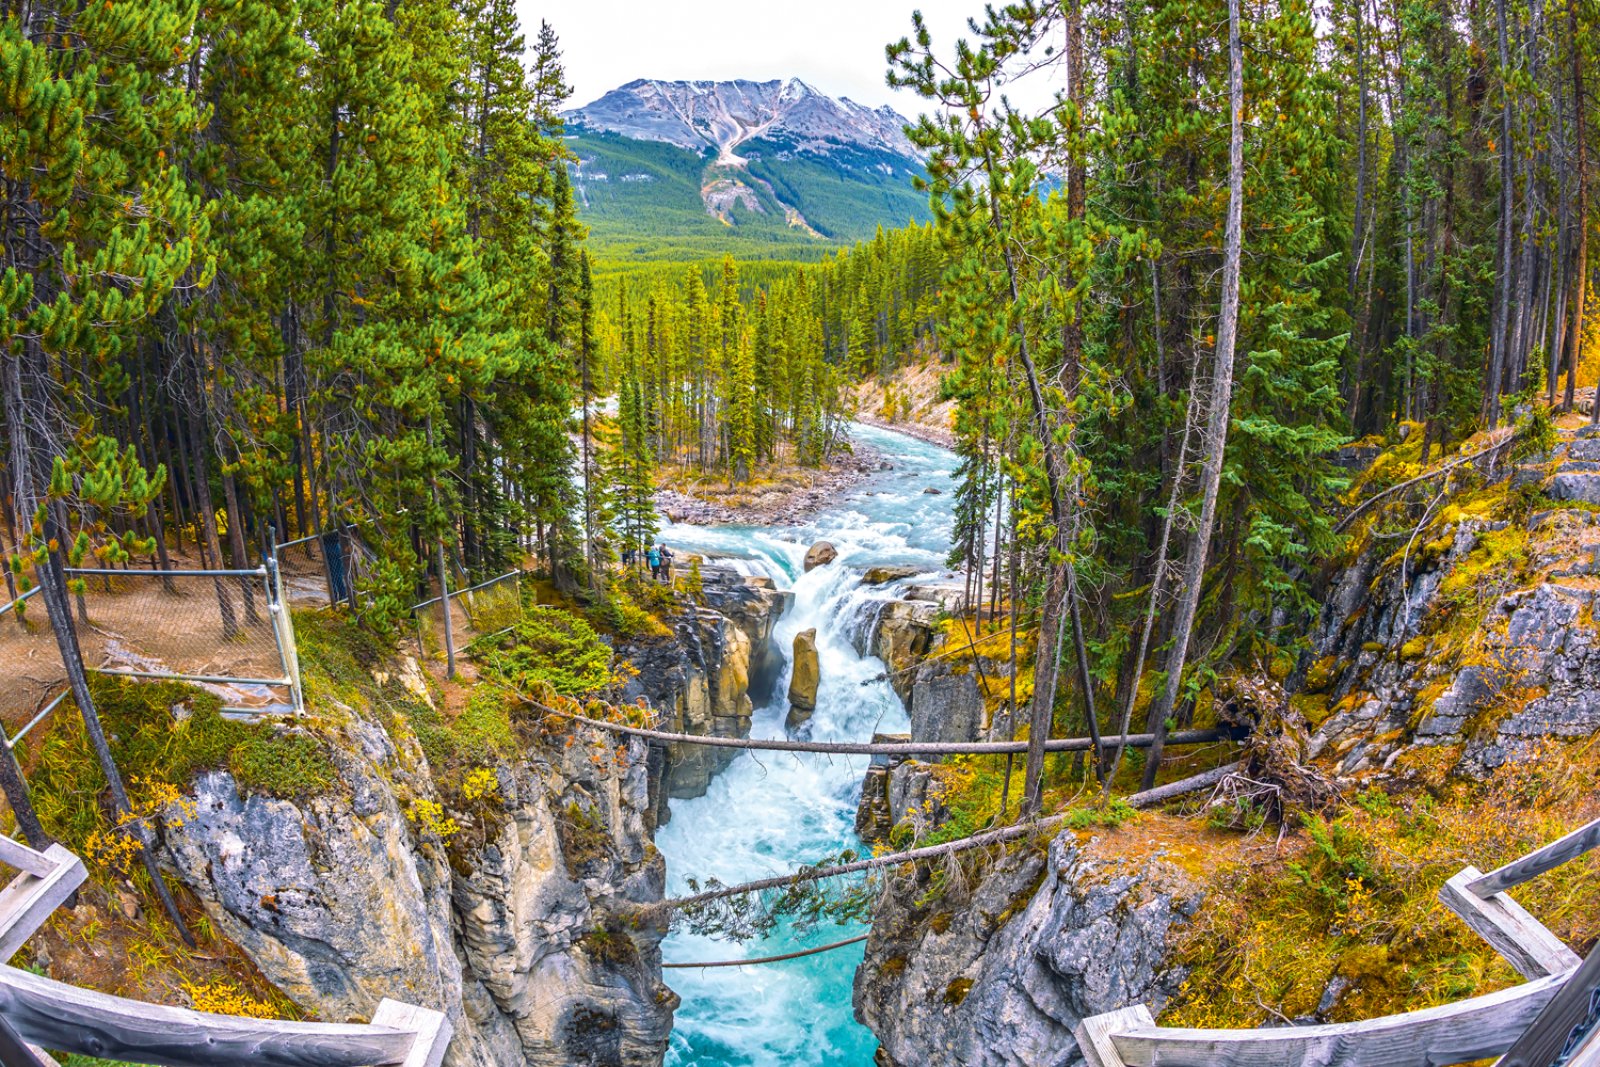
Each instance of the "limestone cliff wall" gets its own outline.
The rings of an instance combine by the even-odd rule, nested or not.
[[[367,1019],[384,995],[447,1010],[457,1031],[445,1062],[456,1067],[659,1064],[677,999],[660,980],[659,930],[635,927],[613,917],[631,905],[661,898],[665,865],[649,839],[647,774],[642,744],[598,762],[581,745],[499,766],[492,795],[452,817],[460,826],[453,834],[417,813],[439,799],[421,748],[401,720],[344,707],[342,725],[332,732],[339,781],[325,794],[300,802],[241,795],[226,772],[207,773],[195,783],[192,814],[167,832],[168,862],[179,879],[198,896],[219,931],[243,948],[270,980],[302,1007],[326,1020]]]
[[[748,737],[755,702],[770,700],[786,661],[772,637],[777,623],[794,598],[791,593],[776,590],[769,579],[741,575],[727,563],[706,562],[702,566],[704,607],[693,607],[672,619],[673,636],[642,640],[618,648],[618,656],[630,662],[637,672],[627,683],[622,696],[627,702],[643,699],[662,713],[663,730],[705,736]],[[736,750],[674,745],[651,753],[650,802],[653,825],[663,825],[669,819],[668,799],[702,797],[713,779],[737,754]]]
[[[911,739],[918,741],[977,741],[1003,736],[1006,724],[993,722],[979,688],[979,670],[970,654],[960,650],[961,640],[953,643],[939,624],[944,602],[960,595],[960,590],[940,587],[911,587],[901,598],[874,604],[872,620],[861,629],[860,651],[878,656],[888,667],[890,684],[905,703],[911,722]],[[1005,678],[1010,665],[984,660],[981,669],[993,679]]]
[[[855,1015],[879,1037],[881,1067],[1052,1067],[1081,1063],[1071,1031],[1082,1018],[1131,1003],[1163,1004],[1183,978],[1168,962],[1169,939],[1199,908],[1202,894],[1180,866],[1155,855],[1121,856],[1115,839],[1088,841],[1067,830],[1049,842],[1047,848],[1012,851],[978,874],[968,889],[953,875],[940,880],[903,878],[893,884],[875,913],[873,931],[853,988]]]
[[[1599,498],[1600,438],[1576,437],[1535,462],[1499,471],[1489,485],[1448,494],[1421,528],[1375,532],[1353,561],[1334,575],[1316,631],[1311,662],[1294,703],[1311,729],[1308,753],[1340,777],[1384,775],[1402,769],[1407,756],[1428,749],[1458,772],[1479,776],[1532,753],[1544,744],[1590,737],[1600,731],[1600,632],[1593,609],[1600,586],[1600,525],[1584,494]]]

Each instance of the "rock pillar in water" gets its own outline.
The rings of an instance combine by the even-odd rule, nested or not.
[[[816,630],[812,628],[799,633],[794,637],[791,679],[788,694],[790,705],[787,723],[790,728],[798,727],[809,720],[815,708],[820,676],[820,665],[816,642]]]
[[[831,563],[836,559],[838,554],[836,548],[829,541],[818,541],[808,551],[804,559],[804,570],[808,573],[816,567]]]

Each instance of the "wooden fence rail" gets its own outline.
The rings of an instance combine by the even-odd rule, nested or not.
[[[1524,984],[1457,1003],[1359,1022],[1246,1030],[1210,1030],[1159,1027],[1147,1007],[1136,1005],[1081,1020],[1074,1034],[1089,1067],[1264,1067],[1289,1064],[1315,1064],[1319,1067],[1441,1067],[1501,1056],[1498,1067],[1600,1067],[1600,947],[1584,961],[1504,892],[1600,845],[1600,822],[1594,822],[1487,875],[1468,866],[1441,888],[1440,898],[1528,980]]]
[[[1575,830],[1554,842],[1472,881],[1466,888],[1481,899],[1487,899],[1573,860],[1585,853],[1600,846],[1600,820],[1596,820]]]
[[[442,1012],[385,999],[369,1024],[327,1024],[251,1019],[205,1013],[131,1000],[76,987],[7,966],[0,966],[0,1067],[35,1067],[53,1062],[36,1051],[40,1047],[133,1063],[192,1067],[439,1067],[452,1035],[452,1026]],[[20,872],[0,893],[0,962],[8,958],[82,884],[86,872],[80,859],[58,844],[41,853],[0,835],[0,862]]]

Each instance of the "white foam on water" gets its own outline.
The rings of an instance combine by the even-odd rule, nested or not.
[[[895,469],[880,471],[803,529],[667,526],[662,538],[675,549],[736,555],[747,573],[766,574],[796,597],[774,631],[786,658],[796,633],[815,627],[822,674],[816,710],[808,726],[811,739],[865,741],[875,732],[902,732],[910,727],[902,702],[886,682],[882,661],[858,653],[855,646],[872,615],[872,603],[893,596],[889,589],[862,588],[861,572],[869,566],[898,565],[939,572],[950,544],[954,458],[949,452],[890,432],[857,426],[852,436],[884,453]],[[668,865],[668,894],[686,893],[689,878],[733,884],[792,871],[859,844],[853,822],[868,757],[746,752],[725,768],[702,798],[671,801],[672,819],[656,836]],[[668,982],[682,997],[666,1062],[671,1067],[870,1067],[877,1041],[851,1015],[851,984],[864,947],[857,945],[800,959],[748,968],[668,971]],[[662,948],[669,962],[768,956],[845,939],[865,928],[831,925],[801,933],[785,924],[764,939],[741,945],[678,931]],[[752,737],[785,737],[787,670],[770,704],[754,713]],[[819,539],[829,539],[840,553],[834,564],[803,573],[805,549]]]

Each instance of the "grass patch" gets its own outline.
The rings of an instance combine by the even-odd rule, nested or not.
[[[1190,974],[1162,1020],[1168,1026],[1249,1027],[1315,1014],[1335,977],[1349,984],[1327,1015],[1328,1021],[1351,1021],[1422,1008],[1493,991],[1520,981],[1509,965],[1437,900],[1438,887],[1469,863],[1487,870],[1544,844],[1595,816],[1600,803],[1588,795],[1596,759],[1553,745],[1537,759],[1505,769],[1483,785],[1459,783],[1440,793],[1393,797],[1373,789],[1330,818],[1312,820],[1285,854],[1251,865],[1233,864],[1210,874],[1206,906],[1182,936],[1175,958]],[[1580,951],[1593,943],[1600,930],[1600,859],[1591,855],[1543,876],[1527,899],[1538,918]]]
[[[333,766],[320,742],[302,735],[279,736],[270,725],[237,722],[222,718],[217,696],[178,682],[151,682],[93,674],[90,687],[119,769],[136,802],[138,792],[164,785],[184,790],[198,773],[225,768],[234,774],[241,787],[280,797],[297,797],[326,790],[336,778]],[[68,702],[53,716],[53,728],[26,759],[34,802],[45,827],[76,851],[102,823],[100,798],[107,786],[74,705]]]

